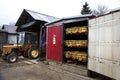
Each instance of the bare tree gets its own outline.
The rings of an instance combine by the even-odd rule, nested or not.
[[[97,16],[105,14],[108,12],[109,12],[110,9],[106,6],[104,5],[99,5],[98,4],[97,9],[93,9],[92,12],[93,15]]]

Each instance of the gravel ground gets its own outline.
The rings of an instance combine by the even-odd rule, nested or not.
[[[32,61],[28,59],[21,58],[20,60],[19,58],[19,61],[15,63],[8,63],[1,59],[0,60],[0,80],[61,80],[60,77],[60,75],[56,72],[51,70],[46,67],[45,66],[45,65],[38,63],[36,65],[35,61],[32,60]]]
[[[36,62],[36,60],[32,60],[26,59],[21,57],[18,61],[19,62],[13,63],[8,63],[0,58],[0,80],[95,80],[84,76],[83,76],[72,73],[70,73],[68,72],[53,66],[44,64],[43,62]]]
[[[28,59],[21,57],[20,58],[19,60],[18,58],[18,62],[14,63],[8,63],[8,62],[4,60],[0,57],[0,71],[3,69],[14,67],[24,66],[25,65],[29,65],[27,64],[23,61],[28,61]]]

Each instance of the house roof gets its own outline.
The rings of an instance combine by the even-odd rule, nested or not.
[[[16,33],[17,26],[11,25],[3,25],[2,27],[2,31],[10,33]]]

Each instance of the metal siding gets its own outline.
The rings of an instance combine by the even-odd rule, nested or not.
[[[97,35],[98,35],[97,31],[98,33],[97,29],[97,25],[96,22],[97,24],[97,19],[93,19],[89,21],[89,35],[91,35],[87,37],[89,37],[89,53],[92,53],[88,55],[90,56],[88,57],[92,58],[93,63],[94,61],[93,57],[94,58],[98,57],[96,56],[98,55],[94,53],[97,53],[97,47],[96,47],[98,44],[98,38]],[[95,65],[94,63],[93,66]],[[95,36],[96,36],[96,37],[95,38]],[[88,61],[89,61],[89,60],[88,59]]]
[[[120,19],[120,11],[115,13],[113,15],[114,20],[115,19]]]
[[[47,59],[53,60],[54,61],[61,62],[62,60],[62,26],[51,26],[53,27],[48,27],[48,31],[47,42]]]
[[[120,80],[120,12],[117,12],[110,14],[100,17],[92,19],[89,22],[89,47],[88,54],[89,52],[88,63],[88,69],[104,75],[115,79]]]
[[[113,33],[114,37],[113,35],[113,41],[116,42],[120,42],[120,32],[119,34],[120,28],[120,19],[117,19],[113,21],[113,26],[115,26],[117,27],[113,27],[114,35]]]

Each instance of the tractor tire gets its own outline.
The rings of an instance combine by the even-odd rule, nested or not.
[[[37,47],[31,47],[28,51],[28,57],[31,59],[35,59],[39,57],[39,51]]]
[[[10,53],[7,57],[7,61],[10,63],[15,63],[18,59],[18,55],[14,52]]]

